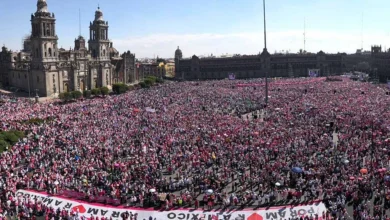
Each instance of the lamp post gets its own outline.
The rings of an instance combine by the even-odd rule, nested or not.
[[[267,50],[267,46],[266,33],[266,15],[265,4],[265,0],[263,0],[263,12],[264,20],[263,18],[264,22],[264,52],[268,51]],[[267,107],[268,101],[268,75],[267,66],[265,65],[266,70],[265,73],[266,84],[265,85],[265,103]]]
[[[27,66],[28,70],[28,74],[27,72],[28,78],[28,85],[29,99],[31,99],[31,93],[30,84],[30,80],[31,68],[32,64],[31,64]]]
[[[36,89],[35,90],[35,94],[36,92],[35,98],[35,102],[38,103],[39,102],[39,98],[38,91],[40,90]]]

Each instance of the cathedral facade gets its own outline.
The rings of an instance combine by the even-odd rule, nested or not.
[[[109,27],[108,22],[103,19],[103,13],[99,7],[95,14],[94,22],[90,22],[89,30],[89,38],[88,42],[80,35],[75,41],[74,49],[66,50],[58,47],[58,37],[56,34],[55,14],[49,12],[46,0],[38,0],[37,5],[37,11],[31,15],[31,24],[32,30],[31,35],[24,41],[24,49],[20,52],[12,52],[3,45],[0,55],[0,81],[3,86],[12,87],[41,96],[55,96],[60,93],[78,90],[83,91],[105,86],[109,87],[114,83],[122,82],[129,83],[137,81],[135,74],[135,55],[128,52],[121,56],[110,41],[108,31]]]

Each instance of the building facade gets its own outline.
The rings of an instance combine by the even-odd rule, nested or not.
[[[161,77],[161,75],[159,72],[159,64],[155,62],[147,63],[143,62],[138,64],[138,69],[139,75],[143,78],[145,78],[149,76]]]
[[[308,69],[319,69],[321,76],[340,74],[344,71],[346,65],[344,61],[346,54],[342,53],[336,54],[326,54],[321,51],[316,54],[304,53],[306,54],[269,54],[265,49],[261,54],[255,55],[236,55],[232,57],[220,58],[211,57],[209,58],[200,58],[194,55],[189,59],[183,59],[182,51],[178,48],[175,52],[175,77],[182,80],[209,79],[221,79],[228,78],[229,74],[233,73],[237,79],[254,78],[264,77],[267,72],[269,77],[301,77],[308,76]]]
[[[175,71],[175,63],[173,62],[169,62],[169,61],[167,62],[160,62],[158,65],[158,69],[157,73],[158,77],[167,77],[171,78],[174,77]]]
[[[390,50],[386,51],[382,51],[382,47],[380,46],[372,46],[371,49],[371,63],[373,75],[373,78],[377,78],[380,82],[387,82],[390,78]]]
[[[31,36],[25,39],[23,52],[12,52],[3,45],[0,55],[0,79],[3,86],[18,88],[22,90],[39,94],[41,96],[55,96],[62,92],[72,91],[77,90],[82,91],[105,86],[109,87],[115,82],[122,82],[135,80],[134,76],[135,71],[126,73],[134,75],[118,77],[118,70],[123,69],[114,61],[121,61],[119,65],[124,65],[124,58],[120,56],[109,40],[108,23],[103,17],[103,13],[100,8],[96,11],[94,21],[90,22],[89,31],[90,36],[88,42],[80,35],[75,41],[74,49],[66,50],[58,47],[58,37],[56,34],[56,21],[54,13],[49,13],[46,0],[38,0],[37,5],[37,11],[31,15],[31,23],[32,29]],[[132,70],[134,69],[135,61],[132,54],[126,63],[133,64]]]

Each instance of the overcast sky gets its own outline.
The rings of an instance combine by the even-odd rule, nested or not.
[[[184,57],[189,57],[193,55],[226,54],[256,54],[263,50],[264,44],[263,35],[262,0],[164,0],[144,0],[140,1],[130,0],[47,0],[49,11],[55,13],[57,21],[56,28],[59,39],[59,45],[67,49],[74,46],[73,40],[79,35],[79,8],[81,12],[81,34],[87,38],[89,22],[93,20],[95,11],[99,3],[105,19],[109,22],[109,38],[114,42],[114,47],[121,52],[129,50],[139,58],[146,57],[172,57],[178,45],[182,50]],[[385,0],[267,0],[267,7],[268,49],[271,53],[284,50],[294,53],[304,48],[304,20],[306,20],[306,50],[310,52],[317,52],[321,50],[331,53],[338,52],[354,53],[363,44],[363,48],[367,50],[374,44],[378,44],[390,47],[390,27],[388,23],[390,16],[387,10],[390,6],[390,1]],[[10,1],[2,0],[0,10],[0,43],[13,50],[20,50],[22,45],[22,38],[30,32],[30,14],[36,11],[36,0],[26,0]]]

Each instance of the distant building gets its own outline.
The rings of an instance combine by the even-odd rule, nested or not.
[[[158,76],[161,77],[171,77],[171,78],[175,76],[175,63],[173,62],[160,62],[158,65]]]
[[[175,77],[175,63],[173,62],[167,62],[165,65],[165,76],[168,77]]]
[[[356,50],[358,51],[354,54],[348,54],[345,58],[346,71],[352,71],[357,70],[358,65],[365,62],[371,65],[372,58],[371,53],[366,51],[362,52],[362,50]]]
[[[302,54],[276,54],[272,55],[265,51],[257,55],[236,55],[231,57],[215,58],[200,58],[194,55],[189,59],[182,59],[182,51],[178,48],[175,52],[175,77],[178,79],[190,80],[201,79],[221,79],[228,78],[228,74],[234,73],[237,79],[254,78],[265,77],[267,71],[269,77],[288,77],[289,73],[293,72],[295,77],[299,77],[308,76],[308,69],[320,69],[320,76],[339,74],[343,73],[345,66],[345,58],[346,54],[342,53],[334,54],[326,54],[321,51],[316,54],[310,54],[306,53]]]
[[[116,48],[110,47],[112,48],[111,53],[115,54],[116,55],[111,58],[111,64],[114,65],[115,70],[113,76],[113,83],[118,83],[122,82],[123,83],[130,84],[135,83],[139,81],[139,78],[136,71],[136,61],[135,54],[133,54],[129,51],[125,52],[120,57],[119,54],[115,49]]]
[[[142,79],[147,77],[150,76],[160,77],[161,75],[159,72],[158,68],[159,64],[155,62],[151,62],[153,63],[138,63],[137,66],[138,70],[138,74],[140,75]]]
[[[126,58],[127,75],[123,75],[123,59],[112,45],[108,37],[108,22],[103,19],[103,13],[99,7],[95,14],[94,22],[90,22],[89,31],[89,38],[88,43],[81,35],[75,41],[74,49],[66,50],[58,47],[58,37],[56,34],[56,21],[54,13],[48,11],[46,0],[37,0],[37,11],[31,15],[31,22],[32,30],[31,35],[24,40],[23,49],[21,52],[12,52],[3,45],[0,55],[0,83],[5,86],[15,87],[34,94],[37,89],[39,96],[51,96],[63,92],[77,90],[82,91],[104,86],[109,86],[116,82],[131,82],[135,80],[135,61],[134,54],[130,54]]]
[[[372,69],[373,72],[375,76],[375,78],[377,77],[380,82],[387,82],[388,79],[390,79],[390,51],[382,51],[382,47],[380,46],[372,46],[371,49]]]

